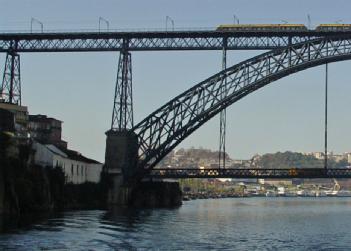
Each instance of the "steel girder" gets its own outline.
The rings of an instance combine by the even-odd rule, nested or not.
[[[226,50],[265,50],[285,47],[291,44],[298,43],[320,37],[335,35],[342,35],[346,32],[257,32],[229,32],[207,31],[194,31],[192,32],[120,32],[98,33],[60,33],[14,34],[0,34],[0,52],[6,52],[13,48],[12,45],[16,44],[16,52],[61,52],[84,51],[120,51],[124,49],[127,41],[128,51],[182,50],[222,50],[225,44]]]
[[[262,178],[278,179],[291,178],[351,178],[351,168],[326,169],[320,168],[316,168],[282,169],[261,169],[255,168],[246,169],[248,168],[242,169],[154,169],[146,176],[149,178],[159,178],[163,179],[168,178],[255,178],[253,179]]]
[[[276,80],[293,73],[329,62],[351,59],[351,36],[343,37],[323,38],[267,52],[242,62],[216,74],[191,88],[173,99],[148,116],[133,128],[134,132],[138,135],[140,147],[139,152],[139,161],[140,172],[146,172],[150,170],[167,154],[173,149],[183,140],[206,122],[225,108],[254,91]]]

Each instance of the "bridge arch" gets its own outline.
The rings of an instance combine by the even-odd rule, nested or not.
[[[147,171],[151,169],[167,154],[188,136],[221,111],[247,95],[279,79],[294,73],[313,67],[328,63],[351,59],[351,36],[339,37],[327,37],[308,41],[283,48],[270,51],[241,62],[214,75],[194,86],[171,100],[148,116],[131,129],[138,135],[139,141],[139,170]]]

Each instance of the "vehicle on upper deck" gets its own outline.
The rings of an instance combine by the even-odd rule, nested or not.
[[[318,31],[351,31],[351,24],[321,24],[317,26],[315,30]]]
[[[225,24],[223,25],[219,25],[216,30],[219,31],[308,31],[307,27],[303,24]]]

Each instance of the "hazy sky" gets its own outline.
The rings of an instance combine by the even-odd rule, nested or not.
[[[351,1],[334,1],[312,0],[307,1],[261,0],[250,1],[188,0],[169,1],[161,0],[136,1],[98,0],[62,0],[58,1],[36,0],[0,0],[0,30],[29,30],[31,16],[44,23],[44,30],[55,30],[97,29],[99,16],[109,20],[111,29],[165,29],[165,16],[169,16],[174,20],[176,28],[216,27],[220,24],[232,23],[234,14],[239,18],[241,23],[281,23],[284,19],[290,23],[307,23],[307,13],[311,16],[313,26],[322,23],[333,23],[338,21],[351,24]],[[103,161],[105,148],[105,132],[110,126],[118,57],[118,53],[113,52],[103,53],[21,53],[22,103],[28,106],[31,114],[46,114],[63,121],[63,139],[69,142],[69,147],[79,151],[88,156]],[[323,150],[324,120],[324,66],[320,66],[290,76],[275,82],[264,88],[251,94],[227,109],[227,151],[233,158],[247,158],[256,153],[261,153],[290,150],[297,151],[319,151]],[[135,121],[139,122],[144,117],[176,95],[215,73],[221,68],[221,52],[202,51],[202,52],[132,52]],[[351,123],[350,108],[351,80],[348,74],[351,69],[351,62],[330,64],[330,100],[329,143],[330,149],[339,152],[351,151],[350,132]],[[179,147],[202,147],[218,150],[219,119],[218,115],[184,141]],[[228,53],[228,66],[262,52],[258,51]],[[0,69],[2,74],[5,56],[0,54]]]

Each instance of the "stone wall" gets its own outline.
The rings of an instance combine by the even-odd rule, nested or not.
[[[0,168],[0,215],[3,214],[4,210],[4,189],[5,189],[4,185],[4,181],[3,172],[2,168]],[[1,167],[1,162],[0,165]]]
[[[163,182],[160,181],[156,182],[142,182],[133,188],[130,196],[129,205],[135,207],[163,208],[178,207],[182,205],[182,193],[178,182]]]

